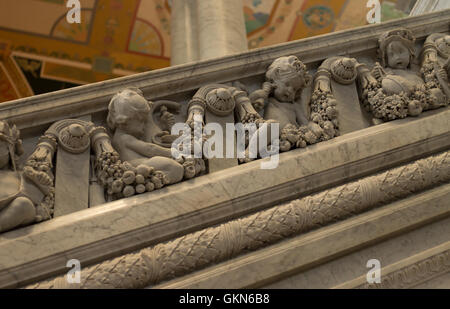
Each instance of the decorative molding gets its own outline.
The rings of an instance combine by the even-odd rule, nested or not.
[[[406,197],[450,180],[450,150],[446,152],[410,163],[394,169],[309,196],[215,227],[209,228],[180,237],[172,241],[143,249],[136,252],[102,262],[84,269],[81,284],[75,286],[67,283],[64,276],[59,277],[30,286],[30,288],[143,288],[173,278],[177,277],[236,256],[245,252],[262,248],[286,238],[318,228],[393,201]]]
[[[445,247],[440,246],[429,251],[430,243],[422,241],[433,234],[433,242],[446,239],[450,226],[445,227],[450,221],[448,217],[450,213],[450,183],[444,184],[347,219],[307,233],[285,239],[280,242],[208,267],[204,269],[148,287],[155,289],[204,289],[303,288],[334,288],[344,280],[344,288],[352,288],[366,282],[367,261],[376,256],[383,265],[382,274],[390,272],[391,264],[385,264],[394,256],[415,256],[420,255],[420,259],[406,258],[408,264],[404,264],[402,259],[395,270],[446,250],[450,248],[450,243]],[[409,244],[398,249],[403,252],[393,254],[391,244],[405,243]],[[349,282],[355,275],[360,273],[365,275]],[[441,234],[438,240],[433,232]]]
[[[413,264],[391,273],[382,275],[381,283],[377,284],[377,283],[372,284],[366,283],[355,288],[360,289],[401,289],[410,288],[450,271],[450,249],[446,251],[427,258]]]
[[[255,164],[228,170],[220,174],[167,188],[163,191],[133,199],[104,205],[97,209],[91,209],[45,224],[13,231],[0,240],[0,251],[11,252],[11,255],[0,257],[0,286],[20,286],[63,273],[67,256],[80,259],[83,265],[87,265],[165,241],[181,235],[267,208],[281,202],[309,194],[437,152],[449,149],[448,117],[450,110],[446,109],[408,122],[399,122],[378,126],[319,145],[281,157],[279,169],[273,174],[261,173]],[[305,41],[315,44],[288,44],[270,50],[271,55],[265,50],[256,54],[252,52],[224,58],[137,75],[132,77],[74,89],[56,94],[46,95],[0,105],[0,115],[11,120],[15,119],[31,132],[36,126],[81,113],[93,113],[105,110],[105,100],[109,100],[110,90],[129,85],[141,87],[152,96],[174,95],[180,98],[206,81],[227,81],[247,77],[259,78],[277,53],[284,55],[294,53],[307,61],[308,65],[313,66],[333,51],[340,54],[347,53],[372,52],[376,45],[372,45],[381,30],[397,27],[398,23],[387,23],[358,30],[354,29]],[[421,38],[431,32],[448,30],[448,22],[444,26],[443,19],[449,12],[430,15],[428,19],[419,17],[405,21]],[[174,206],[173,200],[183,200],[183,207]],[[75,231],[78,236],[67,240]],[[92,118],[98,120],[99,114],[94,114]],[[208,200],[203,202],[198,196]],[[236,183],[236,177],[241,177]]]

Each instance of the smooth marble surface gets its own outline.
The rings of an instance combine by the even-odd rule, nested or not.
[[[450,2],[447,0],[417,0],[417,1],[412,9],[410,13],[410,16],[416,16],[427,13],[446,9],[450,8]]]
[[[338,103],[337,106],[338,115],[339,129],[341,135],[360,130],[371,126],[371,122],[365,113],[364,113],[359,100],[356,84],[355,81],[349,85],[343,85],[331,80],[331,86],[333,94]]]
[[[244,15],[241,13],[243,9],[243,0],[217,0],[211,1],[197,0],[198,23],[199,25],[199,60],[211,59],[227,55],[244,52],[248,50],[246,30]]]
[[[172,66],[197,61],[199,60],[198,40],[197,20],[198,20],[196,4],[198,0],[172,0],[171,15],[171,57],[170,61]]]

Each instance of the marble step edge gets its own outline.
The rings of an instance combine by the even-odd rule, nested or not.
[[[427,191],[409,197],[326,227],[298,236],[193,273],[150,287],[157,289],[201,289],[260,288],[269,284],[314,268],[325,263],[385,240],[447,217],[450,215],[450,182]],[[382,266],[382,284],[374,284],[374,288],[401,288],[414,286],[450,270],[450,241],[442,244],[390,265]],[[333,288],[369,288],[365,275],[339,285]],[[431,260],[435,265],[431,268],[426,266]],[[399,274],[405,276],[404,280],[399,278]]]
[[[337,32],[254,50],[239,54],[156,70],[54,92],[2,103],[0,107],[0,118],[16,124],[21,129],[48,124],[66,118],[73,118],[106,110],[108,102],[113,95],[120,90],[127,87],[139,87],[152,99],[161,98],[191,91],[212,82],[217,83],[227,82],[244,78],[262,75],[273,60],[279,57],[294,54],[307,64],[313,63],[337,55],[344,55],[353,56],[365,51],[375,50],[379,35],[387,30],[402,27],[410,28],[418,38],[422,39],[432,33],[449,31],[450,9],[437,12],[385,22]]]
[[[416,119],[410,118],[383,124],[353,133],[301,150],[297,150],[281,154],[279,166],[275,171],[261,170],[259,160],[220,172],[204,176],[150,193],[118,201],[57,218],[46,222],[0,235],[0,287],[12,287],[35,281],[66,271],[65,264],[72,258],[79,259],[84,266],[158,243],[210,226],[231,220],[262,209],[367,175],[450,148],[450,108],[424,114]]]

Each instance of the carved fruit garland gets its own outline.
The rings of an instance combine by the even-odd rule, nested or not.
[[[159,189],[170,183],[167,175],[160,171],[156,171],[151,167],[144,165],[140,165],[134,168],[129,162],[121,162],[118,152],[102,152],[97,159],[98,176],[100,181],[107,189],[107,194],[110,200],[114,200],[126,197],[130,197],[136,194],[141,194],[147,192],[151,192],[156,189]]]

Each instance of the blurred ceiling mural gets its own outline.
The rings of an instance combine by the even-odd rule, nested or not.
[[[0,0],[0,102],[12,100],[29,96],[165,67],[170,65],[170,0],[81,0],[81,24],[69,24],[66,19],[67,11],[66,0]],[[364,0],[243,0],[245,21],[250,49],[262,47],[330,32],[365,25],[368,9]],[[411,7],[412,0],[391,1],[382,2],[382,20],[402,17],[407,15],[404,11],[397,9],[399,2],[406,3],[404,7]]]

